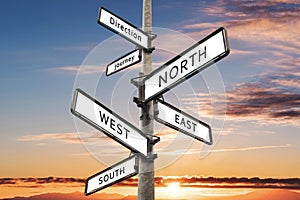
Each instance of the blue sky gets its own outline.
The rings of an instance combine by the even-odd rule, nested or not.
[[[260,2],[250,1],[198,1],[186,0],[170,1],[162,0],[153,2],[153,26],[176,30],[189,36],[198,41],[221,25],[227,29],[232,53],[217,65],[223,79],[227,97],[227,112],[223,135],[215,148],[216,153],[201,161],[205,169],[204,175],[229,176],[268,176],[282,177],[300,176],[300,159],[296,158],[299,152],[299,101],[300,97],[299,80],[300,75],[299,54],[300,6],[298,2],[292,0],[282,1],[271,0]],[[6,161],[1,170],[0,176],[37,176],[58,175],[86,176],[103,166],[89,155],[80,143],[73,142],[77,137],[74,122],[69,110],[77,71],[84,60],[93,48],[115,34],[96,23],[98,9],[101,5],[136,25],[141,26],[141,1],[134,0],[120,1],[93,1],[76,1],[1,0],[0,5],[0,22],[1,26],[0,49],[0,76],[1,106],[0,125],[1,129],[0,142],[0,157]],[[196,100],[182,94],[182,101],[188,106],[193,102],[200,102],[201,113],[209,113],[210,108],[208,94],[206,88],[199,88]],[[167,170],[174,174],[183,163],[199,164],[200,161],[191,161],[195,157],[187,156]],[[193,86],[205,86],[202,79],[198,75],[189,80]],[[186,168],[180,170],[180,175],[189,174],[200,175],[200,170]],[[104,81],[112,88],[122,73]],[[76,166],[73,172],[67,170],[67,162]],[[82,162],[88,163],[84,172],[78,164]],[[214,164],[225,161],[223,170]],[[39,160],[45,157],[49,158],[47,162],[41,164]],[[250,158],[240,162],[236,160],[246,157]],[[15,169],[16,165],[25,166],[21,169]],[[242,171],[248,166],[254,168]],[[266,167],[262,167],[259,163],[264,163]],[[272,157],[275,153],[280,158]],[[177,41],[167,41],[171,44]],[[229,153],[236,149],[236,153]],[[233,162],[236,167],[231,168]],[[277,166],[274,170],[271,165]],[[16,153],[9,154],[12,150]]]

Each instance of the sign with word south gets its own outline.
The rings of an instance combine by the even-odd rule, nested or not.
[[[138,172],[138,167],[137,163],[138,159],[138,156],[134,155],[98,173],[88,178],[86,182],[85,193],[85,195],[89,195],[105,188],[129,178],[136,175]]]

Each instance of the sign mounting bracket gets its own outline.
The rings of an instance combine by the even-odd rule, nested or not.
[[[137,77],[131,79],[131,84],[132,84],[137,87],[141,86],[142,84],[143,86],[143,79],[147,77],[147,75],[144,75],[144,74],[140,72],[139,75],[141,76]]]
[[[155,47],[152,47],[148,49],[143,49],[148,53],[152,53],[155,49]]]

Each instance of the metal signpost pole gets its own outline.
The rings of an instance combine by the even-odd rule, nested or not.
[[[154,189],[154,159],[148,159],[141,156],[140,158],[139,167],[138,191],[138,200],[154,200],[155,196]],[[140,127],[142,131],[147,134],[153,134],[153,101],[150,101],[142,107],[142,115],[140,121]],[[152,0],[143,0],[143,16],[142,27],[144,32],[151,34],[152,30]],[[141,71],[141,75],[145,75],[149,74],[152,70],[152,53],[143,48],[142,56],[143,62]],[[145,91],[144,87],[140,85],[139,87],[138,94],[140,100],[145,100]],[[153,150],[153,144],[150,145],[150,150],[149,154],[152,154]],[[151,48],[151,40],[149,40]]]
[[[155,200],[154,160],[158,157],[153,152],[153,145],[161,140],[158,136],[153,135],[154,129],[153,123],[154,119],[159,122],[171,128],[175,129],[209,145],[213,143],[212,138],[211,127],[207,124],[182,111],[168,103],[159,99],[162,94],[203,70],[228,55],[230,50],[227,37],[226,30],[221,27],[180,54],[172,59],[162,66],[154,71],[152,71],[152,52],[154,48],[151,41],[157,36],[152,33],[152,0],[143,0],[143,10],[142,31],[135,26],[106,9],[101,7],[98,14],[98,23],[138,46],[138,48],[130,52],[107,65],[106,75],[109,76],[141,61],[141,56],[143,61],[140,74],[137,82],[135,78],[131,79],[131,83],[138,87],[138,97],[134,97],[133,101],[141,108],[140,125],[140,129],[137,128],[104,105],[77,87],[74,92],[71,111],[75,116],[87,123],[114,140],[132,151],[133,155],[126,159],[88,178],[86,184],[85,194],[89,195],[135,175],[139,173],[138,186],[138,200]],[[171,72],[175,70],[175,74]]]

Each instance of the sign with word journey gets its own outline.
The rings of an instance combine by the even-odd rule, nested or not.
[[[229,54],[229,49],[226,31],[224,28],[219,28],[208,36],[183,52],[169,61],[159,68],[151,73],[143,80],[145,88],[145,103],[164,93],[199,72],[223,58]]]
[[[155,107],[156,109],[155,120],[172,128],[190,136],[207,144],[211,145],[212,143],[212,136],[211,129],[209,125],[195,118],[188,114],[169,104],[159,99],[158,99],[156,100],[155,101]]]
[[[113,74],[128,67],[138,63],[141,61],[141,50],[139,49],[135,49],[137,50],[132,51],[118,59],[107,65],[106,71],[106,75],[108,76]]]
[[[138,152],[147,157],[150,147],[150,140],[144,133],[121,117],[96,100],[91,97],[80,89],[76,89],[74,93],[71,111],[75,116],[86,122],[95,128],[99,130],[119,143],[128,148],[134,152]]]
[[[89,195],[112,185],[134,176],[137,175],[138,171],[138,156],[134,155],[98,173],[88,178],[86,182],[85,191],[85,195]]]
[[[104,26],[114,32],[118,34],[119,34],[126,39],[142,48],[149,50],[151,49],[150,43],[151,39],[151,37],[144,32],[133,25],[104,8],[102,6],[99,10],[98,18],[98,22],[99,24]]]

